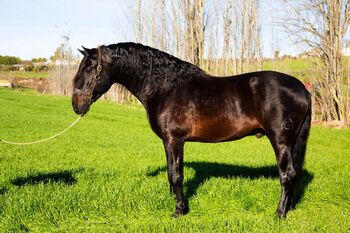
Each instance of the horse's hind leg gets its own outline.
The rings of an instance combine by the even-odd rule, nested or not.
[[[287,212],[290,208],[291,203],[293,194],[294,187],[295,183],[294,180],[297,175],[295,169],[293,165],[291,153],[291,146],[283,145],[285,146],[280,146],[280,149],[278,149],[278,156],[277,160],[279,173],[280,181],[282,188],[281,195],[279,203],[277,210],[278,217],[285,217]]]
[[[163,140],[164,145],[167,157],[168,171],[168,177],[171,191],[175,193],[176,199],[176,207],[174,216],[182,215],[184,213],[185,207],[184,197],[182,184],[183,182],[183,150],[184,142],[180,140],[171,138],[168,138]]]
[[[293,161],[292,155],[293,141],[291,138],[281,134],[273,136],[272,137],[270,133],[270,140],[274,149],[276,157],[278,168],[280,181],[282,190],[281,189],[281,194],[279,203],[276,211],[279,218],[285,217],[290,207],[293,195],[295,183],[295,179],[297,175]]]

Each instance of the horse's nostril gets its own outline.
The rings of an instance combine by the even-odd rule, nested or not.
[[[88,112],[90,108],[90,104],[88,99],[87,99],[85,95],[74,93],[73,92],[72,101],[72,105],[73,109],[76,114],[84,114]]]
[[[79,110],[77,106],[75,105],[73,105],[73,109],[76,114],[79,114]]]

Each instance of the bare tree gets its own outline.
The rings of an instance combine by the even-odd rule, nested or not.
[[[75,74],[77,70],[78,66],[78,62],[79,62],[77,58],[73,56],[72,50],[69,44],[69,33],[66,35],[62,36],[64,41],[56,50],[54,54],[51,58],[52,64],[49,74],[50,78],[48,79],[50,84],[51,90],[54,94],[61,95],[70,95],[72,92],[72,83],[71,81]]]
[[[135,16],[134,23],[135,21],[134,33],[136,42],[140,43],[142,41],[143,37],[143,24],[142,26],[143,21],[142,16],[143,18],[142,9],[142,0],[137,0],[135,6]]]
[[[185,18],[186,23],[185,36],[186,34],[185,40],[185,44],[187,53],[188,53],[186,57],[188,61],[192,62],[196,65],[201,66],[201,62],[203,62],[204,52],[204,33],[205,29],[203,15],[204,17],[204,0],[183,0],[183,7]]]
[[[161,0],[160,5],[161,12],[160,17],[160,33],[159,31],[160,37],[160,43],[159,48],[162,50],[167,51],[168,47],[168,41],[169,41],[167,37],[168,33],[167,26],[167,1],[165,0]]]
[[[295,43],[304,45],[308,48],[318,52],[321,58],[322,64],[321,68],[322,80],[317,82],[317,91],[318,97],[316,100],[320,102],[322,112],[321,119],[326,121],[335,120],[346,122],[345,115],[347,98],[349,90],[349,87],[346,88],[346,81],[343,75],[342,66],[342,49],[344,36],[348,29],[350,21],[350,0],[307,0],[289,1],[283,0],[284,3],[288,5],[288,9],[292,9],[292,15],[289,11],[289,16],[286,20],[285,27],[286,31],[290,33]]]
[[[224,63],[225,75],[228,75],[229,71],[229,64],[230,56],[235,62],[236,60],[232,55],[231,53],[232,47],[236,47],[231,45],[232,41],[232,36],[234,35],[233,29],[235,25],[235,18],[231,16],[235,15],[234,14],[234,6],[232,1],[226,1],[225,4],[225,8],[223,13],[222,14],[223,19],[224,35],[224,39],[222,55],[224,60]],[[236,71],[236,70],[232,71],[235,75]],[[234,43],[236,41],[234,40],[233,40]]]
[[[238,68],[239,72],[244,72],[258,69],[261,70],[262,68],[261,52],[260,45],[260,30],[258,12],[259,4],[259,0],[241,0],[241,4],[240,8],[241,12],[240,19],[240,24],[238,25],[240,36],[238,36],[240,41],[239,50],[239,61]]]
[[[223,18],[223,33],[224,31],[223,51],[222,55],[224,59],[225,73],[227,75],[229,69],[234,74],[240,73],[253,70],[262,70],[262,64],[260,44],[260,37],[259,8],[259,0],[227,0],[224,4],[224,9],[222,14]],[[230,63],[232,67],[228,67]]]
[[[246,39],[246,22],[247,22],[246,18],[247,6],[247,1],[249,0],[241,0],[241,11],[242,13],[240,17],[241,17],[239,28],[240,36],[239,55],[239,61],[238,68],[240,73],[244,72],[244,70],[243,63],[245,62],[246,44],[247,40]]]
[[[151,32],[150,37],[151,35],[150,42],[151,46],[155,47],[156,43],[156,14],[155,14],[157,11],[157,0],[152,0],[151,23]]]
[[[262,70],[262,57],[261,53],[260,36],[260,32],[259,11],[259,7],[260,3],[259,0],[251,0],[249,22],[250,20],[252,38],[251,42],[252,44],[251,49],[251,53],[250,59],[256,62],[255,68],[259,70]]]
[[[173,50],[175,55],[181,58],[185,59],[184,56],[184,49],[183,43],[184,45],[183,36],[184,38],[183,29],[183,21],[182,19],[183,5],[180,1],[176,0],[172,0],[171,2],[172,16],[172,31],[175,36],[173,41],[169,42],[173,44]]]

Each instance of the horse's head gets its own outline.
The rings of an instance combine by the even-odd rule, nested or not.
[[[74,78],[73,83],[73,87],[72,104],[74,111],[78,114],[86,114],[90,108],[90,105],[94,102],[103,94],[108,91],[112,84],[114,83],[111,76],[112,64],[111,58],[108,47],[102,46],[97,48],[91,49],[84,48],[84,50],[78,50],[85,56],[81,62],[77,73]]]

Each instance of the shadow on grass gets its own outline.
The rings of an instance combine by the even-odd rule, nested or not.
[[[8,190],[7,188],[2,186],[1,188],[0,186],[0,196],[5,194]]]
[[[188,198],[192,197],[197,194],[197,189],[207,180],[213,177],[228,178],[237,178],[250,179],[269,178],[278,179],[279,175],[278,172],[277,165],[272,166],[253,167],[238,165],[224,164],[220,163],[204,162],[189,162],[184,164],[185,167],[193,168],[195,170],[195,174],[193,178],[184,183],[184,187],[188,189],[185,196],[187,207],[188,205]],[[298,194],[296,202],[297,203],[300,201],[304,194],[306,188],[313,178],[313,174],[304,169],[303,172],[298,189]],[[167,167],[165,166],[156,169],[147,173],[148,176],[157,176],[161,172],[167,171]]]
[[[40,172],[35,174],[31,174],[27,176],[23,177],[18,177],[10,181],[13,185],[20,186],[31,185],[44,184],[59,183],[63,183],[68,185],[72,185],[76,183],[77,182],[75,178],[74,179],[74,174],[79,172],[83,169],[79,169],[77,170],[65,170],[56,172],[52,172],[44,173]]]

